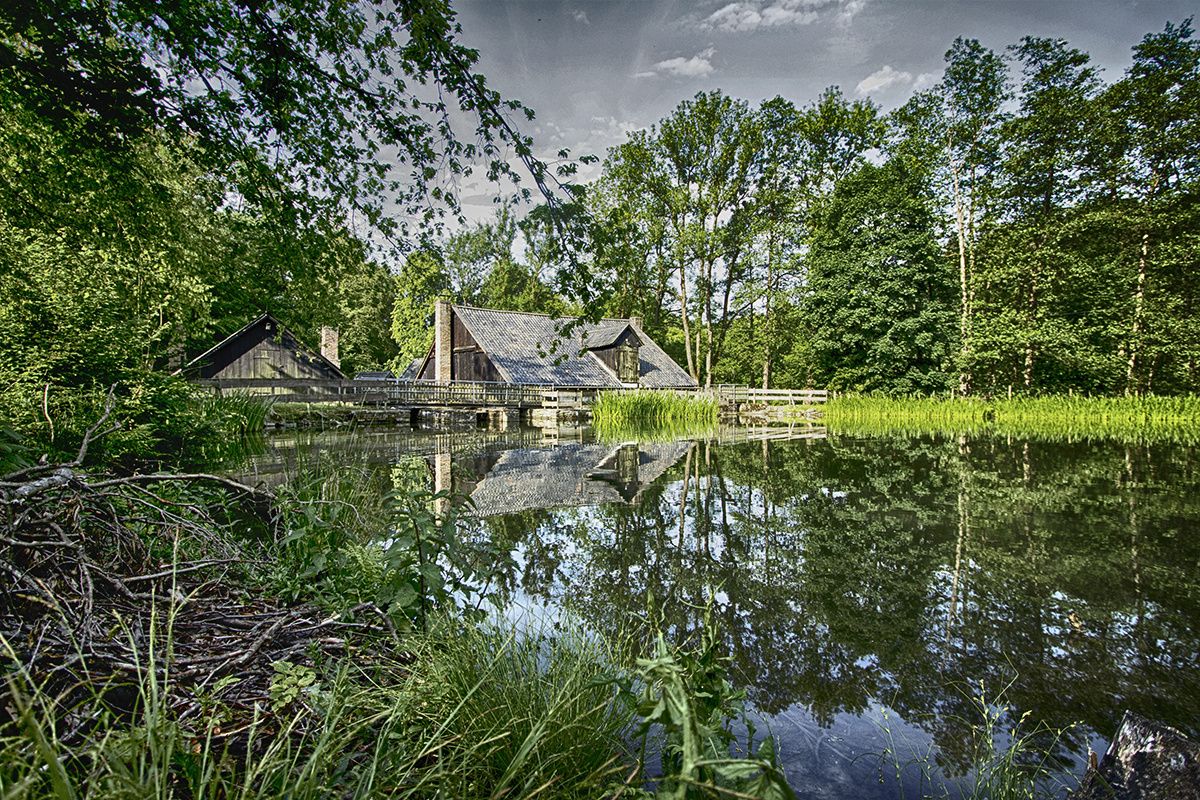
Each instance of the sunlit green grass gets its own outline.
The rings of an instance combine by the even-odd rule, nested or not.
[[[202,712],[183,722],[169,706],[162,680],[168,662],[157,652],[138,674],[138,714],[124,722],[106,716],[97,720],[86,743],[59,741],[54,693],[19,670],[7,676],[18,712],[17,726],[0,733],[0,791],[6,800],[124,800],[131,798],[239,800],[286,797],[302,800],[337,797],[396,798],[601,797],[632,768],[625,742],[634,717],[603,675],[611,661],[603,643],[572,628],[541,632],[498,626],[472,628],[448,620],[433,632],[408,638],[408,664],[365,667],[350,662],[313,669],[303,691],[288,693],[271,688],[272,701],[259,709],[249,743],[256,756],[247,759],[228,752],[216,732],[226,711],[218,689],[205,696]],[[13,651],[0,640],[0,653],[12,657]]]
[[[1101,439],[1134,442],[1175,442],[1189,444],[1200,442],[1200,397],[1124,397],[1110,398],[1071,396],[1002,399],[993,401],[970,398],[889,398],[865,396],[843,396],[830,401],[825,407],[824,420],[831,429],[843,432],[896,432],[957,434],[990,433],[994,435],[1057,440]]]
[[[672,392],[645,390],[602,393],[592,408],[593,423],[598,431],[685,424],[692,425],[702,424],[716,425],[719,413],[718,403],[712,396],[699,394],[683,394]]]

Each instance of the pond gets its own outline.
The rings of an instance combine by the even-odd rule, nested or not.
[[[471,495],[474,513],[463,533],[511,542],[515,558],[504,587],[513,601],[541,613],[568,612],[594,629],[614,634],[649,608],[677,635],[694,630],[712,588],[732,663],[731,673],[776,736],[790,783],[801,797],[898,797],[919,794],[923,772],[958,772],[971,760],[972,728],[981,721],[980,697],[1001,716],[1000,729],[1047,727],[1064,735],[1035,737],[1064,768],[1078,773],[1090,747],[1102,752],[1127,709],[1200,737],[1200,459],[1194,446],[896,434],[875,435],[788,429],[723,429],[709,439],[604,443],[583,432],[301,434],[281,437],[265,462],[285,460],[287,448],[350,449],[381,466],[422,464],[428,484]],[[895,762],[921,761],[896,781]]]

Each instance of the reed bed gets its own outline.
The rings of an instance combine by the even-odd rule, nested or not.
[[[1186,444],[1200,443],[1200,397],[1117,397],[1052,396],[989,400],[970,398],[892,398],[870,396],[843,396],[830,401],[825,408],[825,422],[832,429],[847,432],[872,432],[939,433],[949,435],[988,433],[995,435],[1056,440],[1100,439],[1131,442],[1170,442]]]
[[[225,431],[241,435],[261,433],[275,403],[275,397],[269,395],[255,394],[243,390],[230,392],[219,395],[204,394],[198,404],[202,420],[216,424]]]
[[[597,431],[649,426],[678,425],[717,425],[719,409],[716,399],[709,395],[647,390],[602,393],[592,408],[593,421]]]

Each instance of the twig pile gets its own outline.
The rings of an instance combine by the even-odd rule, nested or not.
[[[270,720],[269,688],[279,662],[313,665],[354,654],[359,661],[385,658],[367,647],[372,643],[399,644],[389,620],[370,603],[330,618],[311,606],[289,608],[280,602],[249,596],[243,578],[262,564],[247,543],[236,541],[215,518],[237,504],[269,509],[276,498],[269,492],[209,474],[93,476],[78,471],[90,434],[75,462],[57,467],[38,466],[0,477],[0,669],[0,733],[12,732],[34,695],[43,703],[42,713],[55,722],[57,740],[66,747],[79,747],[105,714],[132,717],[142,708],[151,678],[172,717],[200,735],[226,740],[235,751],[244,747],[250,727]],[[204,710],[220,702],[223,718],[218,728]]]

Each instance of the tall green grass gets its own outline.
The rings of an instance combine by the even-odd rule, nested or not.
[[[626,743],[632,737],[633,713],[606,679],[618,657],[607,642],[571,624],[536,622],[531,627],[496,620],[477,627],[464,627],[448,621],[420,641],[417,668],[406,686],[406,729],[414,741],[443,741],[435,769],[423,779],[434,782],[445,796],[462,797],[540,796],[570,798],[602,796],[607,785],[620,782],[632,769],[633,757]]]
[[[611,430],[622,430],[639,427],[687,424],[692,425],[716,425],[719,417],[719,407],[715,397],[703,394],[686,394],[666,391],[635,390],[602,393],[592,407],[593,425],[598,431]]]
[[[220,395],[208,395],[199,401],[199,412],[202,420],[209,422],[223,431],[244,435],[249,434],[261,434],[267,418],[270,414],[275,401],[274,396],[259,394],[252,394],[244,390],[224,393]]]
[[[832,429],[844,432],[931,432],[950,434],[989,432],[995,435],[1059,440],[1108,439],[1120,441],[1200,443],[1200,397],[1131,397],[1110,398],[1071,396],[1002,399],[993,401],[971,398],[891,398],[868,396],[843,396],[830,401],[824,409],[824,421]]]
[[[208,687],[203,712],[182,723],[166,702],[161,682],[169,663],[165,653],[155,654],[153,663],[136,665],[138,713],[124,723],[111,717],[95,720],[86,744],[69,746],[61,739],[49,691],[34,684],[20,666],[6,675],[17,706],[16,733],[10,727],[0,739],[0,795],[7,800],[124,800],[128,798],[255,800],[284,796],[298,800],[333,797],[394,798],[536,796],[567,798],[596,796],[627,763],[622,737],[630,716],[613,703],[615,693],[593,679],[605,661],[601,646],[571,630],[554,635],[518,636],[513,630],[452,627],[410,643],[416,660],[403,670],[393,666],[368,668],[346,663],[328,670],[287,701],[258,710],[247,754],[230,753],[222,745],[220,691]],[[9,658],[15,655],[6,643],[0,643]]]
[[[970,719],[952,715],[944,719],[944,724],[958,728],[969,735],[965,767],[957,775],[945,776],[954,759],[947,759],[931,744],[917,745],[891,730],[891,713],[885,708],[878,723],[888,747],[879,755],[880,780],[895,780],[904,798],[905,777],[915,777],[919,785],[918,795],[923,798],[961,798],[965,800],[1052,800],[1060,797],[1077,783],[1076,778],[1050,754],[1074,726],[1055,730],[1042,723],[1030,722],[1028,711],[1016,718],[1013,707],[1004,702],[1004,690],[994,701],[985,695],[981,684],[966,693],[973,713]]]
[[[0,736],[0,794],[7,800],[124,800],[128,798],[240,800],[286,797],[301,800],[335,797],[378,798],[463,798],[538,797],[571,799],[604,796],[634,768],[626,743],[634,716],[602,672],[612,661],[604,643],[573,628],[529,632],[511,624],[471,628],[447,620],[434,632],[405,640],[410,649],[406,666],[342,664],[325,668],[299,692],[270,694],[285,699],[259,707],[246,753],[231,752],[223,745],[221,684],[197,692],[204,712],[181,722],[167,703],[161,681],[170,661],[160,652],[153,663],[137,665],[138,714],[124,722],[108,717],[94,721],[86,744],[69,746],[61,740],[48,691],[33,684],[20,668],[6,676],[18,704],[17,732]]]

